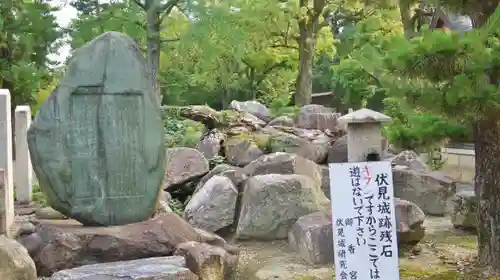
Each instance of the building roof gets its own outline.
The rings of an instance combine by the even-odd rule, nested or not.
[[[473,29],[472,21],[470,17],[466,15],[461,15],[456,13],[445,11],[436,7],[434,15],[431,22],[431,28],[435,27],[439,19],[443,21],[444,26],[454,31],[461,32],[465,32],[469,31]]]

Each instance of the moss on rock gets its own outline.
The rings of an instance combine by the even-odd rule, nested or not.
[[[227,140],[227,145],[229,145],[233,144],[238,141],[245,140],[249,140],[256,144],[262,151],[268,151],[270,136],[265,134],[259,133],[241,133],[234,136]]]

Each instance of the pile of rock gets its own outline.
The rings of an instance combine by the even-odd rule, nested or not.
[[[83,227],[75,223],[39,223],[35,232],[19,238],[19,242],[26,248],[33,259],[39,275],[49,276],[59,271],[91,264],[106,263],[151,258],[174,255],[184,257],[187,261],[187,267],[202,279],[209,279],[207,273],[228,273],[236,267],[237,262],[238,250],[228,244],[218,236],[199,229],[194,228],[176,214],[172,213],[166,213],[149,220],[137,223],[110,227]],[[90,270],[86,273],[94,273],[97,278],[103,271],[107,271],[109,265],[102,265],[102,270]],[[174,276],[177,271],[177,267],[172,267],[172,270],[166,270],[162,273],[170,273]],[[201,271],[200,274],[196,273],[199,267],[210,267],[211,271]],[[133,271],[125,270],[124,273],[133,273]],[[220,267],[221,262],[226,266]]]
[[[214,232],[222,232],[229,227],[234,228],[236,239],[254,239],[265,240],[288,239],[291,245],[306,259],[316,264],[333,262],[333,249],[332,223],[329,200],[321,188],[325,174],[316,163],[295,154],[278,152],[261,156],[244,167],[238,167],[222,164],[217,166],[200,179],[195,191],[185,209],[184,218],[195,227]],[[397,227],[400,243],[415,244],[424,237],[423,223],[426,215],[417,205],[406,200],[396,199]],[[179,148],[194,153],[201,153],[191,148]],[[179,157],[178,162],[183,162]]]
[[[201,140],[198,149],[182,148],[189,157],[199,159],[198,163],[191,162],[190,167],[199,166],[197,170],[185,170],[182,174],[189,174],[190,178],[184,177],[183,182],[195,182],[197,185],[185,208],[184,217],[192,225],[213,232],[226,232],[227,227],[233,229],[237,239],[288,239],[291,245],[307,260],[315,264],[333,262],[332,226],[329,202],[330,197],[328,163],[347,161],[347,138],[343,129],[337,122],[338,114],[320,105],[308,105],[301,108],[296,118],[280,117],[271,120],[269,111],[265,106],[255,101],[238,102],[234,100],[231,104],[234,112],[218,112],[205,106],[185,107],[183,116],[206,123],[208,130],[217,130],[218,141]],[[383,158],[392,161],[394,182],[397,228],[400,243],[416,244],[423,238],[425,233],[424,225],[425,214],[442,216],[450,212],[450,204],[456,191],[456,183],[443,173],[431,171],[415,152],[407,151],[392,156],[387,150],[387,141],[380,139],[384,150]],[[215,155],[224,156],[227,163],[218,165],[208,172],[207,161]],[[168,162],[166,170],[175,169],[186,161],[180,156]],[[215,145],[206,152],[209,142]],[[183,188],[183,184],[176,184],[175,189]],[[211,126],[207,125],[206,119],[210,120]],[[231,114],[232,118],[222,118]]]

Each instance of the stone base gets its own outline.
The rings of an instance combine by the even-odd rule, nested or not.
[[[31,256],[35,262],[39,275],[48,276],[60,270],[69,269],[83,265],[122,261],[154,257],[171,256],[179,244],[190,241],[203,241],[204,237],[185,221],[176,214],[172,213],[167,213],[146,221],[122,226],[104,227],[84,227],[71,220],[59,220],[41,221],[37,226],[36,232],[21,239],[21,243],[28,248]]]

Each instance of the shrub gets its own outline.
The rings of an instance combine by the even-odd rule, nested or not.
[[[275,118],[281,116],[287,116],[293,118],[297,115],[300,109],[299,107],[293,106],[288,106],[289,102],[289,97],[283,98],[277,98],[272,101],[269,105],[269,108],[273,117]]]
[[[46,196],[41,189],[39,185],[33,185],[32,190],[32,200],[37,203],[42,207],[49,206],[48,201]]]
[[[195,147],[199,141],[203,133],[204,128],[203,124],[188,119],[184,119],[179,116],[179,110],[181,107],[162,106],[162,114],[164,126],[165,134],[165,143],[167,147]]]
[[[455,121],[436,115],[425,114],[415,109],[403,108],[399,105],[393,103],[386,107],[386,113],[393,118],[393,122],[385,127],[384,133],[391,144],[398,148],[408,150],[423,151],[428,152],[433,148],[439,145],[444,141],[450,138],[463,137],[470,133],[468,127]]]

